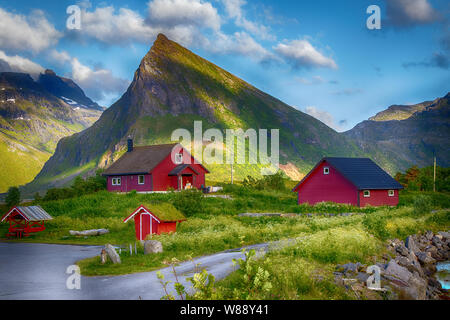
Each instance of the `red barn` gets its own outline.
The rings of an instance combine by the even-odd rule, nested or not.
[[[336,158],[328,157],[321,160],[304,178],[293,190],[298,193],[298,203],[308,203],[312,205],[321,202],[332,202],[348,204],[361,207],[368,205],[375,206],[397,206],[399,199],[399,190],[404,187],[394,179],[370,159],[366,158]]]
[[[152,205],[148,205],[144,206],[144,205],[139,206],[132,214],[125,218],[123,222],[126,223],[134,217],[136,238],[139,240],[145,240],[148,234],[156,234],[176,232],[176,224],[186,220],[182,214],[172,206],[168,204]]]
[[[205,185],[205,174],[210,172],[201,164],[196,161],[190,153],[179,144],[170,144],[133,147],[133,141],[129,138],[127,152],[107,169],[102,174],[107,177],[107,190],[113,192],[129,192],[133,190],[139,192],[166,191],[170,188],[177,190],[185,189],[190,187],[199,189]]]

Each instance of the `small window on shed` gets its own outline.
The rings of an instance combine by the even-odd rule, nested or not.
[[[364,197],[370,197],[370,190],[364,190],[363,193]]]
[[[138,178],[138,184],[141,185],[145,184],[145,176],[143,175],[139,175]]]
[[[395,195],[395,191],[393,190],[388,190],[388,193],[389,197],[394,197]]]
[[[328,175],[330,171],[329,168],[330,167],[324,167],[323,171],[324,175]]]
[[[180,153],[179,153],[175,155],[175,163],[177,164],[181,164],[183,161],[183,155]]]
[[[121,178],[112,178],[112,184],[113,186],[117,186],[121,185]]]

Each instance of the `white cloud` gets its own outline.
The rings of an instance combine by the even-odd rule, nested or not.
[[[0,47],[5,50],[18,51],[28,50],[37,53],[56,43],[61,36],[61,33],[57,31],[53,25],[46,19],[43,12],[39,10],[35,10],[28,16],[21,15],[8,12],[0,7]]]
[[[205,27],[217,31],[221,28],[221,20],[216,8],[215,8],[208,2],[204,2],[200,0],[153,0],[148,3],[149,11],[149,23],[170,27],[179,26],[179,25],[188,26]]]
[[[336,124],[336,123],[333,116],[329,112],[325,111],[319,109],[314,106],[307,106],[304,110],[304,112],[315,118],[337,131],[342,131],[345,129],[339,125],[345,123],[345,121],[340,121],[340,123],[341,124]]]
[[[54,49],[53,49],[49,52],[48,56],[51,60],[52,61],[58,63],[59,65],[63,65],[68,62],[70,62],[71,58],[68,52],[66,51],[58,51]]]
[[[125,8],[120,8],[117,12],[113,6],[97,8],[93,11],[82,10],[81,16],[82,22],[81,30],[75,32],[82,36],[86,35],[102,42],[109,44],[130,43],[134,41],[147,43],[153,40],[157,33],[155,29],[145,23],[145,19],[135,11]]]
[[[129,80],[122,79],[114,76],[110,70],[104,69],[93,70],[87,66],[82,64],[77,58],[72,58],[71,62],[72,64],[72,79],[85,91],[86,95],[100,103],[106,100],[106,99],[112,101],[111,96],[116,98],[125,91],[129,84]]]
[[[274,48],[276,52],[293,64],[295,67],[302,68],[321,67],[328,68],[337,69],[337,65],[333,59],[325,56],[316,49],[306,40],[294,40],[292,41],[285,41],[282,43],[280,43]]]
[[[8,56],[4,51],[0,50],[0,72],[15,72],[28,73],[35,78],[41,73],[45,70],[42,66],[33,62],[30,60],[17,55],[12,56]]]
[[[419,24],[425,24],[435,22],[439,17],[439,15],[435,9],[431,5],[428,0],[387,0],[387,4],[386,11],[389,23],[395,25],[399,26],[403,26]]]
[[[236,53],[245,56],[249,57],[259,62],[272,60],[276,60],[278,58],[266,49],[252,38],[250,35],[245,32],[237,32],[232,35],[229,35],[222,33],[217,34],[217,37],[214,41],[213,46],[210,47],[210,50],[220,53]]]
[[[274,36],[270,34],[269,28],[261,24],[258,24],[254,22],[250,21],[245,17],[245,13],[242,8],[247,2],[243,0],[222,0],[225,6],[225,10],[230,18],[234,19],[236,26],[241,27],[248,32],[262,39],[269,40],[275,40]]]

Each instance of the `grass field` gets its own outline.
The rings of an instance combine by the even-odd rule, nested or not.
[[[99,256],[78,262],[84,275],[113,275],[153,270],[164,266],[164,261],[176,258],[181,261],[194,257],[252,244],[282,239],[302,237],[306,239],[289,248],[269,253],[266,258],[257,263],[269,273],[273,289],[269,294],[255,290],[251,297],[241,297],[238,292],[247,292],[239,270],[217,284],[221,297],[232,299],[236,298],[289,299],[317,298],[330,299],[347,297],[345,292],[332,283],[332,272],[336,264],[350,262],[369,262],[385,253],[384,240],[392,238],[404,238],[411,234],[427,230],[439,231],[450,229],[450,195],[445,193],[402,192],[398,208],[359,208],[328,203],[309,206],[296,204],[296,194],[289,191],[256,191],[237,186],[226,186],[225,191],[233,199],[211,198],[200,198],[193,211],[187,213],[188,220],[179,224],[176,233],[152,237],[162,242],[165,253],[144,256],[142,247],[138,246],[138,255],[121,254],[122,264],[116,266],[109,262],[101,266]],[[118,195],[104,191],[72,199],[43,202],[39,204],[55,218],[47,224],[47,229],[29,239],[19,240],[48,243],[83,244],[105,244],[126,245],[135,242],[134,223],[123,224],[123,219],[142,203],[179,203],[180,194],[176,193],[143,195],[139,194]],[[312,217],[302,215],[295,217],[239,217],[238,214],[246,212],[314,213]],[[110,234],[89,238],[70,236],[68,230],[81,230],[108,227]],[[338,213],[343,212],[358,212],[363,214],[347,216],[325,216],[320,213]],[[2,224],[0,228],[0,234],[4,234],[8,226]]]

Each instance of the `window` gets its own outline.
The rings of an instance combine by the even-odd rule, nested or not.
[[[364,197],[370,197],[370,191],[368,190],[364,190],[363,193]]]
[[[117,186],[121,185],[121,178],[112,178],[112,184],[113,186]]]
[[[139,175],[138,178],[138,184],[141,185],[145,184],[145,176],[143,175]]]
[[[324,167],[323,170],[324,175],[328,175],[330,170],[329,171],[329,167]]]
[[[388,193],[389,197],[394,197],[395,195],[395,191],[393,190],[388,190]]]
[[[181,164],[183,161],[183,156],[180,152],[179,154],[176,154],[175,157],[175,163],[177,164]]]

